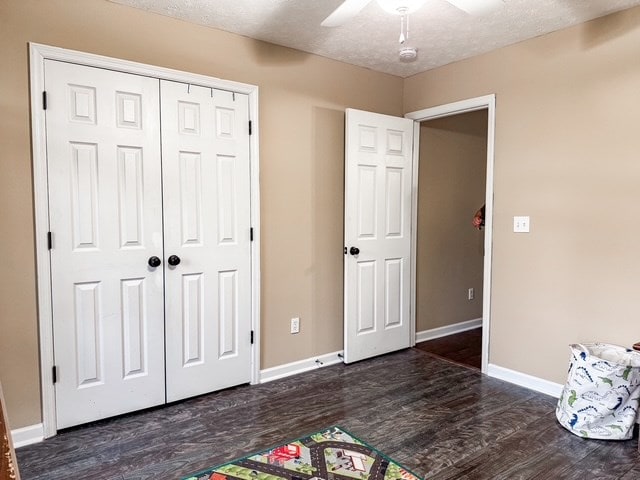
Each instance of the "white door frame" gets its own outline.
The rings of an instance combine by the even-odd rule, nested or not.
[[[418,181],[419,151],[419,138],[420,122],[479,110],[487,109],[488,113],[487,122],[487,147],[485,217],[484,240],[485,249],[484,258],[483,287],[482,358],[481,369],[482,373],[487,373],[489,358],[489,350],[491,302],[492,258],[492,247],[493,225],[492,219],[493,207],[494,150],[495,144],[495,94],[490,94],[408,113],[404,116],[415,121],[412,201],[412,229],[411,276],[411,313],[412,335],[411,344],[415,346],[416,314],[416,289],[417,233]]]
[[[48,438],[56,434],[55,390],[52,377],[52,369],[54,365],[51,283],[51,276],[47,235],[49,228],[45,114],[43,108],[44,76],[44,60],[50,59],[134,74],[224,90],[249,95],[249,118],[252,123],[252,134],[250,140],[251,225],[253,229],[253,241],[251,245],[251,320],[254,333],[251,361],[251,384],[259,384],[260,360],[260,224],[258,90],[257,86],[219,79],[212,77],[97,55],[38,44],[30,42],[30,85],[34,191],[36,263],[42,409],[44,438]]]

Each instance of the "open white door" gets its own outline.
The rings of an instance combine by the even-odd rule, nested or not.
[[[412,176],[414,121],[407,119],[351,109],[346,110],[345,195],[345,284],[344,361],[348,363],[409,347],[411,342],[410,308]]]

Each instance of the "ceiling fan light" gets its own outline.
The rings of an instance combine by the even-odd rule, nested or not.
[[[424,4],[426,0],[377,0],[377,1],[381,8],[387,12],[394,14],[400,15],[404,15],[412,13],[416,11]]]
[[[404,47],[399,50],[399,57],[401,61],[406,62],[410,62],[414,61],[417,57],[417,49],[413,47]]]

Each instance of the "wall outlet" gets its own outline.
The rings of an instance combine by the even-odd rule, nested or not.
[[[300,317],[296,317],[291,319],[290,332],[291,334],[295,334],[299,333],[300,329]]]
[[[473,300],[475,297],[475,293],[474,288],[469,288],[468,291],[468,300]]]

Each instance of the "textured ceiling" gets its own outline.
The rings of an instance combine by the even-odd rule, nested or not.
[[[411,63],[401,62],[398,57],[400,18],[384,12],[373,0],[352,20],[339,27],[321,27],[320,24],[343,0],[109,0],[117,3],[293,48],[398,76],[405,77],[524,40],[574,25],[617,11],[640,5],[640,0],[506,0],[503,8],[485,15],[470,15],[454,7],[445,0],[427,0],[421,9],[410,16],[410,33],[408,45],[418,48],[418,59]]]

